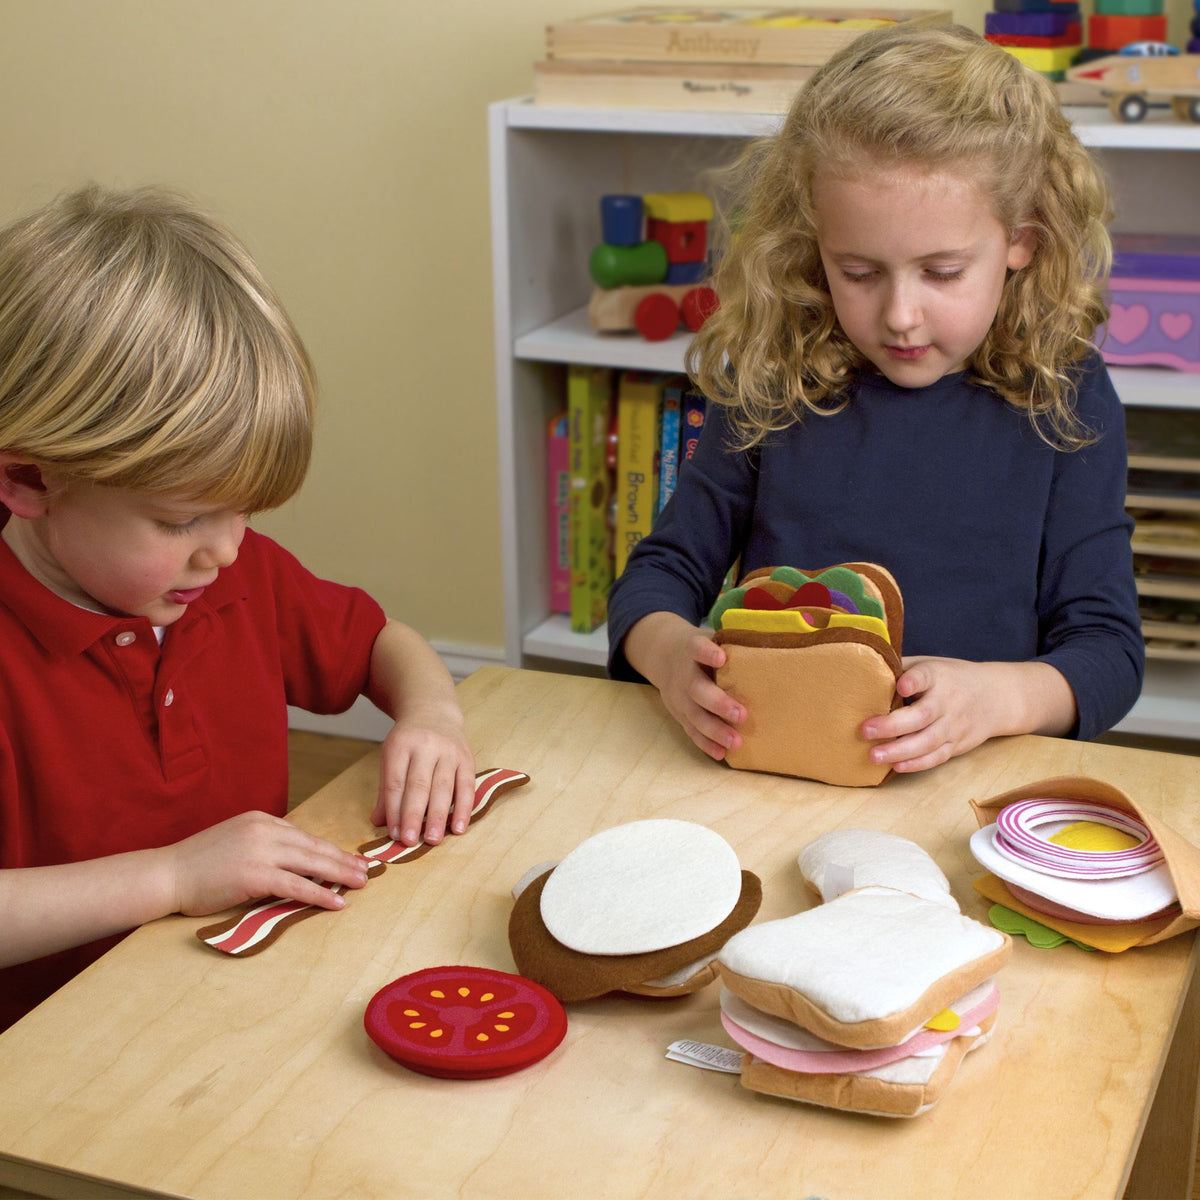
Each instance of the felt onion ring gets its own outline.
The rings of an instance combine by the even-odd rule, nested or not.
[[[997,814],[995,846],[1006,858],[1034,870],[1064,878],[1091,880],[1124,878],[1151,870],[1163,861],[1164,856],[1156,840],[1145,825],[1133,815],[1112,807],[1087,802],[1052,799],[1028,799],[1006,806]],[[1099,851],[1079,850],[1056,844],[1034,834],[1034,829],[1047,824],[1082,820],[1107,825],[1140,839],[1138,845],[1119,851]]]

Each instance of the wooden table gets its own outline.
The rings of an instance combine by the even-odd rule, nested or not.
[[[342,911],[301,922],[258,957],[237,961],[202,947],[192,934],[204,921],[173,916],[144,927],[0,1039],[0,1184],[52,1195],[174,1194],[201,1197],[459,1197],[531,1200],[542,1197],[717,1197],[903,1200],[1120,1196],[1132,1172],[1131,1195],[1187,1196],[1193,1149],[1197,1045],[1190,936],[1116,956],[1019,944],[999,980],[1002,998],[994,1041],[969,1057],[941,1101],[921,1118],[894,1121],[831,1112],[743,1091],[736,1078],[667,1061],[663,1052],[678,1037],[729,1045],[719,1023],[716,987],[679,1001],[610,997],[571,1007],[566,1041],[546,1061],[507,1077],[473,1082],[437,1080],[408,1072],[379,1052],[363,1033],[362,1012],[373,993],[392,978],[423,967],[460,962],[513,970],[506,934],[512,884],[533,864],[562,856],[587,836],[621,822],[652,817],[688,818],[720,832],[764,883],[763,919],[787,915],[811,905],[794,860],[807,841],[838,825],[888,830],[917,840],[937,858],[966,912],[985,920],[986,904],[969,886],[980,871],[966,845],[975,823],[967,801],[1055,774],[1084,773],[1110,780],[1200,843],[1200,759],[1033,737],[999,740],[926,774],[892,779],[877,789],[844,789],[726,769],[691,748],[648,687],[491,667],[459,687],[479,765],[515,767],[533,776],[476,829],[369,883]],[[377,775],[373,753],[298,808],[297,822],[350,848],[367,838]]]

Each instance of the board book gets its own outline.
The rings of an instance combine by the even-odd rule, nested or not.
[[[618,426],[617,437],[615,575],[619,577],[634,546],[649,532],[654,520],[659,485],[661,417],[664,395],[671,376],[652,372],[626,371],[620,375],[617,393]]]
[[[610,490],[606,453],[612,398],[612,373],[606,368],[572,365],[568,369],[569,452],[570,456],[571,627],[574,632],[589,633],[606,620],[607,594],[613,579],[612,557],[609,551],[607,520]]]
[[[570,480],[569,415],[564,410],[549,421],[547,437],[547,487],[549,604],[551,612],[566,615],[570,613]]]
[[[546,28],[546,49],[548,58],[729,63],[781,63],[816,66],[867,29],[894,24],[923,25],[950,23],[951,10],[856,7],[762,7],[696,8],[673,6],[642,6],[556,22]]]

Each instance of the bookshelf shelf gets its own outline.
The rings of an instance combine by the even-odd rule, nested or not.
[[[652,344],[633,336],[596,334],[587,323],[587,259],[598,236],[598,201],[603,193],[705,189],[703,171],[730,161],[751,138],[772,133],[781,114],[538,105],[523,97],[492,104],[488,112],[501,522],[504,578],[506,660],[512,665],[602,672],[608,646],[604,627],[585,636],[572,633],[566,618],[549,613],[545,437],[548,420],[564,406],[566,363],[676,372],[683,370],[687,334]],[[1172,120],[1155,110],[1139,125],[1124,125],[1099,106],[1070,106],[1066,110],[1085,144],[1095,150],[1114,186],[1117,231],[1195,233],[1195,200],[1200,188],[1200,127]],[[1192,657],[1151,659],[1142,698],[1119,728],[1132,733],[1200,739],[1200,665]],[[1125,406],[1200,413],[1200,376],[1151,368],[1112,368],[1114,382]]]

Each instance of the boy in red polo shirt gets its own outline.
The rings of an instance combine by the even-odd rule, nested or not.
[[[0,1028],[7,1026],[137,924],[171,913],[206,915],[257,896],[275,895],[338,909],[344,902],[312,878],[358,887],[366,878],[362,859],[283,821],[287,799],[287,704],[332,714],[365,694],[396,720],[382,748],[381,780],[372,820],[409,844],[465,830],[473,798],[474,764],[450,677],[430,645],[359,590],[318,579],[273,541],[246,528],[247,515],[282,504],[303,482],[311,449],[314,382],[310,361],[282,306],[238,240],[180,196],[152,189],[113,194],[92,188],[64,198],[0,232],[0,925]]]

